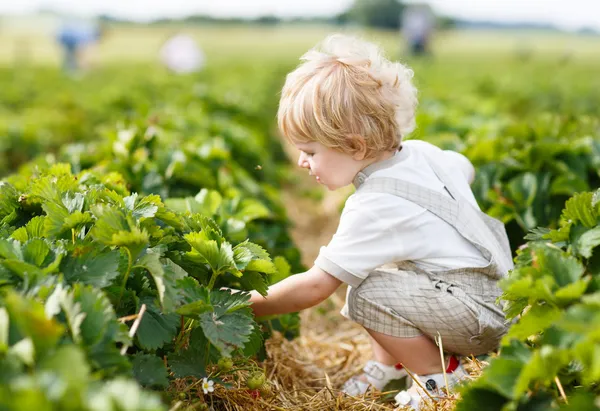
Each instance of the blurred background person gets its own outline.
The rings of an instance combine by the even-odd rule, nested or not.
[[[431,8],[428,4],[414,4],[407,5],[401,16],[401,27],[402,33],[411,54],[415,55],[430,54],[430,44],[435,25],[435,17]]]
[[[185,74],[199,71],[204,67],[206,59],[204,54],[197,42],[189,35],[183,33],[176,33],[164,42],[160,50],[160,60],[163,65],[173,72],[179,74]]]
[[[63,23],[59,29],[57,36],[57,40],[63,51],[63,68],[65,72],[72,73],[79,71],[80,69],[89,67],[89,52],[86,56],[85,50],[93,48],[95,44],[99,42],[103,35],[103,28],[97,23],[93,21],[77,20],[70,20]]]

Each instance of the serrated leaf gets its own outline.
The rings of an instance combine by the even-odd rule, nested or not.
[[[140,301],[146,304],[147,308],[136,334],[137,339],[141,347],[148,350],[154,350],[173,340],[177,333],[177,328],[179,324],[179,315],[173,314],[163,314],[160,310],[154,303],[151,298],[145,298]]]
[[[544,270],[547,272],[551,273],[557,284],[561,287],[563,287],[580,279],[585,270],[584,266],[574,257],[557,249],[548,247],[544,247],[540,252],[536,253],[540,269]]]
[[[177,353],[171,353],[168,357],[168,361],[169,367],[176,378],[194,377],[199,378],[206,377],[206,366],[213,359],[219,358],[214,354],[216,350],[212,347],[208,347],[209,342],[200,326],[191,331],[188,348]]]
[[[129,342],[130,338],[127,335],[127,330],[125,325],[118,322],[114,309],[109,299],[102,291],[90,286],[85,286],[81,284],[76,284],[72,290],[73,300],[80,305],[81,310],[85,313],[85,317],[80,327],[82,339],[88,347],[108,342],[110,346],[103,348],[104,352],[109,351],[118,352],[114,343],[117,342]]]
[[[243,275],[239,280],[245,289],[251,290],[255,290],[263,296],[267,296],[268,285],[268,280],[264,278],[264,274],[254,271],[245,271]]]
[[[159,195],[148,195],[137,201],[138,194],[133,192],[130,196],[123,198],[126,208],[130,210],[134,218],[138,219],[143,218],[150,218],[154,217],[159,209],[163,205]]]
[[[218,245],[217,241],[211,240],[206,240],[201,233],[189,233],[184,236],[187,242],[192,246],[193,250],[186,255],[195,258],[199,261],[209,264],[214,273],[222,273],[230,269],[235,268],[234,254],[231,245],[227,242],[222,242],[220,246]]]
[[[258,325],[259,324],[255,324],[252,332],[248,340],[245,344],[243,351],[243,355],[247,357],[251,357],[257,354],[262,349],[264,341],[263,333]]]
[[[248,249],[242,246],[238,245],[233,248],[235,265],[238,270],[244,270],[249,262],[252,260],[253,256],[252,252]]]
[[[199,204],[201,208],[198,212],[207,216],[212,216],[216,214],[220,207],[222,203],[222,197],[220,193],[216,191],[203,188],[193,199]]]
[[[198,319],[200,314],[210,311],[213,311],[214,309],[210,302],[209,290],[205,287],[200,285],[194,278],[188,277],[178,281],[177,284],[183,305],[179,307],[176,311],[179,314],[188,316],[192,318]]]
[[[218,315],[225,313],[230,313],[250,306],[250,294],[246,292],[238,292],[234,293],[230,290],[212,290],[210,293],[210,301]]]
[[[589,228],[593,228],[597,223],[598,214],[592,204],[593,198],[593,194],[590,192],[586,192],[573,195],[565,204],[565,208],[563,211],[563,218],[571,221],[575,223],[579,222]]]
[[[157,388],[167,388],[169,384],[167,368],[162,360],[155,355],[151,355],[142,353],[137,353],[133,358],[133,374],[135,379],[143,386]]]
[[[254,243],[248,242],[250,241],[246,241],[240,244],[237,246],[242,247],[242,246],[250,251],[253,255],[255,259],[266,260],[270,260],[270,257],[268,252],[260,246]]]
[[[582,279],[561,288],[555,292],[555,296],[560,304],[566,304],[580,299],[580,298],[585,292],[589,283],[589,279]]]
[[[600,245],[600,227],[596,227],[580,235],[578,242],[578,249],[580,254],[586,258],[590,258],[594,249]]]
[[[24,261],[37,266],[42,267],[46,259],[49,255],[51,251],[49,247],[44,240],[40,239],[34,239],[24,244],[22,249],[23,257]]]
[[[19,195],[15,188],[11,185],[5,182],[0,182],[0,221],[15,212],[19,207],[18,199]]]
[[[22,260],[23,256],[22,252],[21,245],[18,241],[9,239],[4,239],[0,238],[0,258],[9,259]]]
[[[12,233],[10,237],[22,243],[24,243],[28,241],[29,237],[27,231],[25,227],[20,227]]]
[[[533,229],[524,237],[525,240],[532,241],[537,241],[545,239],[545,235],[546,237],[552,230],[548,228],[542,227],[538,227]]]
[[[518,322],[511,327],[503,339],[503,343],[510,341],[510,339],[514,338],[522,340],[543,330],[559,319],[561,315],[561,310],[558,308],[553,306],[547,305],[534,305],[531,309],[521,316]]]
[[[478,385],[482,384],[492,389],[507,398],[512,399],[517,399],[515,393],[515,387],[524,364],[518,360],[499,357],[491,361],[484,374],[480,377],[481,379]]]
[[[256,259],[258,260],[253,260],[248,263],[246,267],[246,271],[254,271],[261,272],[267,274],[272,274],[277,272],[277,268],[271,261],[267,260],[260,260]]]
[[[118,250],[114,250],[94,248],[76,257],[70,256],[63,262],[62,268],[62,272],[66,281],[70,283],[79,282],[100,288],[104,288],[110,285],[119,275],[119,266],[120,254]]]
[[[209,312],[203,313],[200,317],[200,324],[204,333],[210,342],[220,351],[222,355],[230,355],[232,351],[243,348],[246,342],[248,341],[253,329],[253,321],[249,313],[241,311],[233,311],[235,312],[225,313],[220,315],[215,312]]]
[[[136,265],[145,268],[150,274],[155,283],[160,303],[164,310],[164,297],[166,289],[164,275],[164,269],[160,260],[160,255],[149,250],[146,254],[139,258]]]

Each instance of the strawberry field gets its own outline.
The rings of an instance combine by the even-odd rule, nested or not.
[[[109,43],[102,51],[108,63],[80,77],[67,77],[49,63],[0,67],[0,410],[97,410],[394,409],[385,395],[359,399],[338,396],[341,383],[361,367],[366,355],[359,331],[339,324],[338,308],[343,292],[308,313],[254,319],[246,293],[232,294],[223,287],[266,293],[268,286],[304,270],[333,233],[344,197],[322,192],[292,168],[294,154],[276,134],[275,117],[279,89],[298,56],[323,34],[313,27],[302,42],[288,33],[274,35],[270,47],[263,34],[222,33],[223,43],[206,45],[210,65],[201,74],[174,76],[148,61],[120,61],[122,54]],[[501,38],[495,51],[451,38],[438,40],[439,53],[428,59],[409,60],[420,92],[418,127],[412,136],[464,153],[477,167],[473,190],[482,209],[505,222],[517,265],[502,285],[508,318],[515,321],[498,352],[475,360],[474,379],[455,396],[432,407],[463,410],[590,410],[600,408],[600,82],[600,57],[589,51],[590,44],[600,47],[600,39],[540,39],[543,44],[564,42],[574,49],[566,55],[564,48],[515,52],[508,39]],[[369,33],[396,56],[396,39],[387,33]],[[229,47],[237,38],[243,46],[253,34],[265,42],[251,50]],[[122,31],[122,41],[133,41],[130,32]]]

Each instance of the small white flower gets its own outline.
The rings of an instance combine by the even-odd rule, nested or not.
[[[207,378],[203,378],[202,387],[204,394],[207,394],[214,391],[214,381],[208,380]]]

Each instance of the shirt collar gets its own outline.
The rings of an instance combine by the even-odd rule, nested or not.
[[[382,161],[375,162],[366,167],[357,174],[354,179],[353,183],[356,189],[357,189],[365,182],[367,178],[375,172],[384,169],[389,168],[403,161],[407,158],[409,154],[407,145],[400,148],[402,149],[395,152],[394,156]]]

